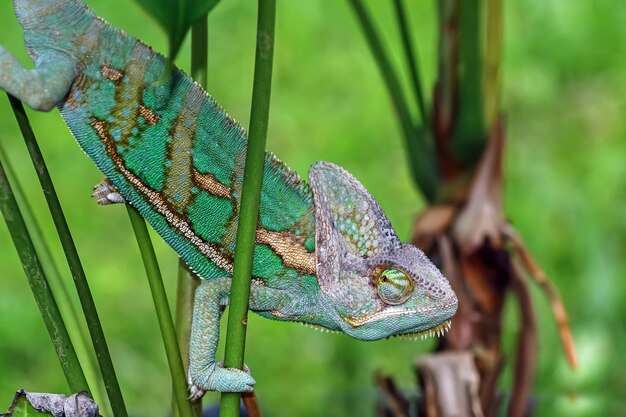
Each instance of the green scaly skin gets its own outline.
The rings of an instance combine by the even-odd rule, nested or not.
[[[165,58],[130,36],[99,19],[81,0],[15,0],[15,8],[35,70],[26,70],[0,46],[0,87],[35,109],[45,111],[57,106],[77,141],[110,181],[99,185],[96,192],[102,202],[129,202],[204,281],[196,293],[192,330],[189,377],[192,397],[199,397],[206,390],[229,391],[251,391],[255,382],[247,371],[225,369],[214,360],[219,334],[219,319],[228,301],[247,139],[244,130],[188,76],[176,68],[169,72]],[[276,320],[295,321],[345,333],[361,340],[374,340],[391,336],[443,333],[457,309],[457,298],[438,269],[416,247],[401,242],[377,202],[357,180],[337,165],[318,161],[309,171],[310,187],[271,154],[266,155],[254,260],[250,308],[262,316]]]

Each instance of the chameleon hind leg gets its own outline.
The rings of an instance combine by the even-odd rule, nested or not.
[[[243,370],[231,368],[224,368],[223,363],[215,361],[220,329],[220,319],[225,307],[229,302],[229,294],[231,282],[230,278],[204,280],[197,289],[195,297],[191,335],[190,350],[189,378],[191,399],[198,399],[207,391],[234,392],[252,392],[255,381],[246,365]],[[280,309],[287,300],[283,291],[272,289],[253,283],[251,287],[250,303],[250,310],[267,310]]]
[[[92,195],[96,200],[98,204],[103,205],[107,205],[126,202],[125,198],[121,195],[119,191],[111,181],[107,177],[94,186]]]
[[[48,51],[42,54],[37,58],[34,69],[25,69],[7,50],[0,46],[0,88],[28,105],[35,110],[48,111],[65,98],[77,73],[75,63],[69,56],[59,51]]]

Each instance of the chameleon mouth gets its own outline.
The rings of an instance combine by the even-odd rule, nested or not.
[[[380,319],[419,313],[419,314],[432,313],[438,312],[443,310],[447,310],[453,307],[456,309],[457,302],[455,298],[454,301],[445,304],[426,307],[415,309],[406,309],[399,307],[390,307],[360,316],[354,317],[348,316],[344,316],[341,318],[353,327],[360,327],[372,321],[380,320]]]
[[[394,335],[387,337],[397,337],[416,340],[420,338],[423,340],[432,337],[441,337],[449,331],[451,327],[451,318],[441,324],[432,328],[416,332],[403,333]],[[298,322],[306,327],[325,333],[333,333],[337,334],[342,332],[341,331],[330,329],[323,326],[302,322]]]
[[[450,330],[451,326],[451,318],[441,324],[432,328],[416,332],[404,333],[395,335],[392,337],[398,337],[411,339],[416,340],[420,338],[423,340],[427,338],[434,337],[441,337]]]

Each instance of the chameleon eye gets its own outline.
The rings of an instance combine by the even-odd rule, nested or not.
[[[392,305],[396,305],[404,303],[411,295],[413,288],[413,280],[403,272],[396,269],[385,269],[379,276],[376,283],[377,292],[380,298],[387,304]]]

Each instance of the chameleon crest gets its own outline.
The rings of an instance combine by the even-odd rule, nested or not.
[[[221,314],[228,303],[247,140],[245,132],[211,97],[178,68],[169,68],[165,58],[134,38],[99,19],[81,0],[15,0],[14,4],[35,69],[26,70],[0,46],[0,87],[36,109],[48,111],[56,105],[77,141],[108,179],[97,186],[94,195],[103,204],[126,202],[132,204],[173,249],[204,280],[196,292],[190,354],[190,391],[195,398],[206,390],[251,391],[255,382],[247,370],[226,369],[215,359]],[[400,241],[379,204],[355,178],[338,166],[322,161],[311,166],[309,186],[274,156],[266,154],[253,265],[250,309],[265,317],[277,320],[298,322],[344,333],[361,340],[374,340],[397,335],[411,336],[438,333],[448,328],[458,302],[446,279],[418,248]]]

